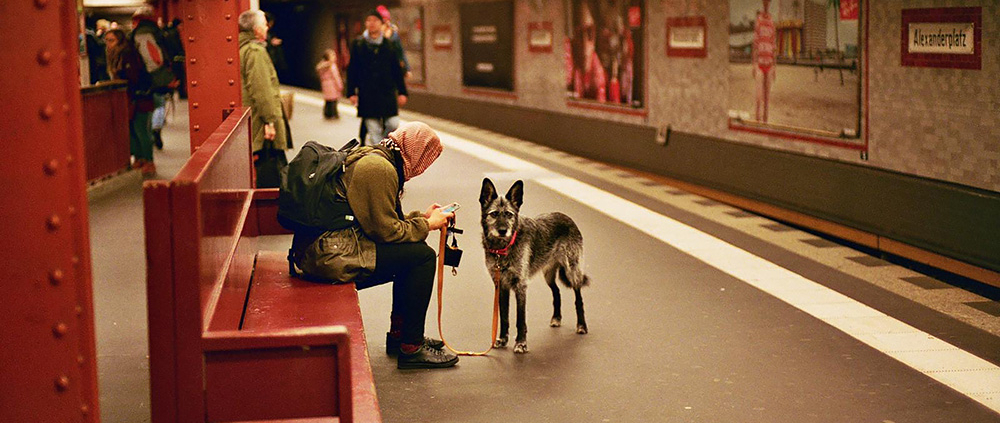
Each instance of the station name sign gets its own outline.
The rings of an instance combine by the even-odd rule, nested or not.
[[[910,35],[908,52],[913,53],[967,54],[974,54],[974,25],[971,21],[967,23],[910,23],[909,28]]]
[[[982,36],[982,7],[958,7],[956,8],[934,8],[902,9],[901,65],[905,66],[965,69],[981,70]]]

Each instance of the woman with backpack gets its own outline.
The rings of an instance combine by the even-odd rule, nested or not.
[[[403,215],[400,201],[406,182],[424,172],[438,157],[442,150],[441,142],[434,130],[424,123],[412,122],[401,126],[378,145],[356,148],[344,161],[345,168],[336,185],[336,198],[347,200],[357,224],[345,229],[325,232],[315,239],[297,236],[292,247],[296,265],[311,277],[338,282],[354,282],[359,290],[393,281],[390,331],[386,338],[387,354],[398,355],[397,364],[399,369],[452,367],[459,357],[443,350],[443,342],[424,337],[424,325],[431,297],[436,269],[435,251],[425,242],[430,231],[444,228],[455,214],[443,211],[438,204],[431,205],[425,212],[415,211]]]
[[[325,102],[323,112],[326,119],[339,119],[337,107],[337,102],[344,87],[342,79],[337,64],[337,57],[335,52],[331,48],[324,51],[323,59],[316,66],[316,70],[321,82],[321,86]]]

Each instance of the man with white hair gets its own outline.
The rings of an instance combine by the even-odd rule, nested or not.
[[[284,151],[288,148],[286,128],[281,103],[279,85],[277,74],[264,43],[267,33],[265,14],[259,10],[247,10],[238,17],[239,33],[239,50],[241,70],[243,105],[251,108],[252,141],[258,188],[277,187],[279,183],[278,172],[288,162]]]

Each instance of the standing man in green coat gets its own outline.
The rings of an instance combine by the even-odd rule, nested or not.
[[[288,147],[288,137],[281,103],[278,78],[275,69],[264,44],[268,32],[264,13],[259,10],[248,10],[239,15],[239,49],[242,84],[242,105],[251,108],[252,128],[252,141],[258,188],[279,187],[278,171],[288,163],[285,152]]]

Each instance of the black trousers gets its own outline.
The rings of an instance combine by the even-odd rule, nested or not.
[[[436,256],[434,250],[424,242],[411,243],[376,244],[376,266],[372,275],[356,285],[359,290],[393,281],[392,304],[392,315],[402,318],[401,343],[420,345],[423,341],[426,316],[432,293],[436,268]]]

